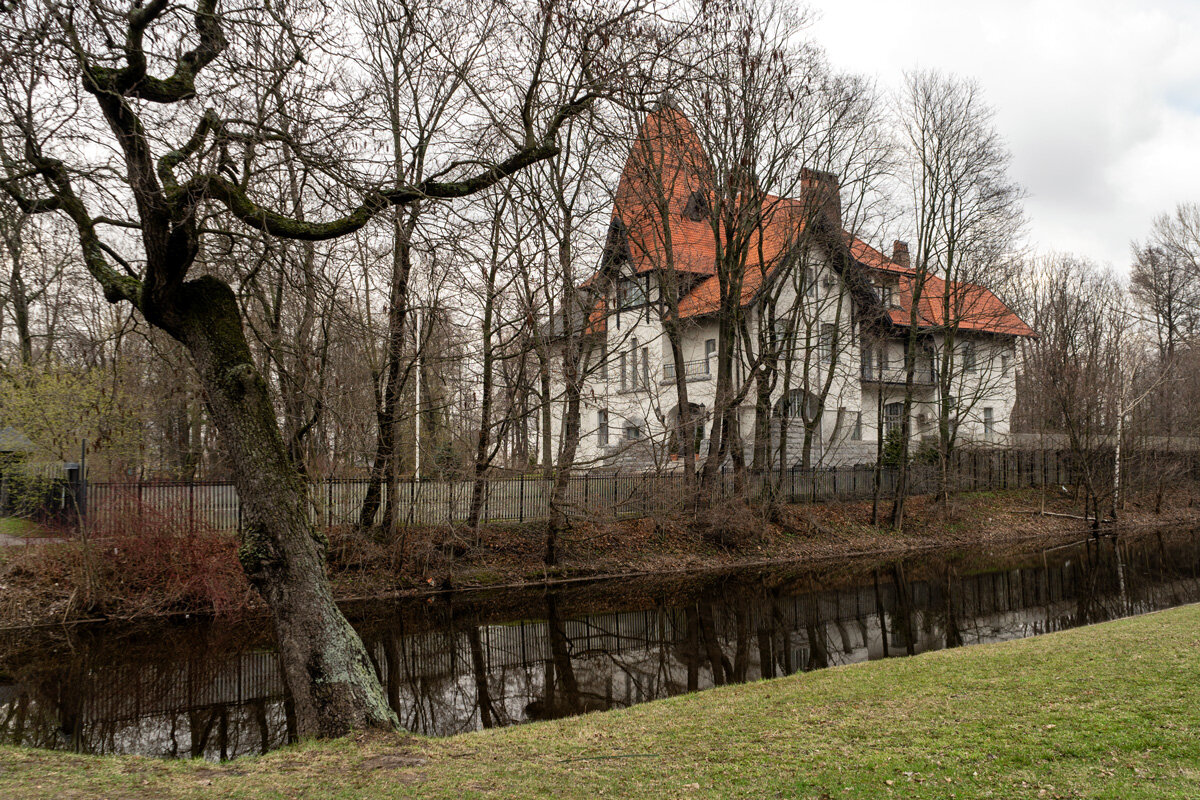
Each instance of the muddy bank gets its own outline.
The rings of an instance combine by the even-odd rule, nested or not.
[[[540,525],[488,526],[478,531],[411,528],[385,542],[349,529],[330,530],[329,566],[336,597],[350,607],[377,599],[412,597],[462,590],[509,590],[523,586],[579,586],[619,576],[632,591],[640,585],[657,594],[672,581],[693,582],[697,573],[725,574],[732,570],[757,571],[819,566],[826,571],[873,569],[897,559],[927,553],[969,572],[971,559],[1010,556],[1079,541],[1092,535],[1067,496],[1044,497],[1036,490],[960,494],[947,510],[922,497],[910,501],[910,517],[902,533],[870,524],[870,503],[785,506],[769,517],[744,506],[730,505],[699,518],[651,517],[598,524],[579,522],[561,537],[559,565],[548,567],[542,562],[543,529]],[[50,543],[0,550],[0,627],[60,623],[91,619],[132,619],[169,614],[242,615],[262,610],[261,604],[244,582],[235,560],[236,541],[228,535],[202,532],[164,535],[150,527],[135,540]],[[1190,529],[1200,526],[1200,512],[1182,492],[1158,514],[1131,501],[1116,529],[1128,533]]]

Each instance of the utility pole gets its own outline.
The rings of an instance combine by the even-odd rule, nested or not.
[[[1128,377],[1122,370],[1121,384],[1118,396],[1118,410],[1116,424],[1116,437],[1114,447],[1114,462],[1113,493],[1111,513],[1114,522],[1117,518],[1120,489],[1121,461],[1121,453],[1124,423],[1124,419],[1126,412],[1125,402],[1128,389]]]
[[[420,482],[421,476],[421,392],[423,368],[423,352],[421,339],[422,329],[422,308],[418,306],[415,310],[416,326],[415,338],[416,354],[415,413],[414,456],[414,479]]]

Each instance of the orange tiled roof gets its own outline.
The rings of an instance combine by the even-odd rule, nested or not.
[[[959,282],[947,282],[935,275],[927,275],[918,310],[919,326],[924,327],[943,327],[946,323],[946,301],[948,296],[952,320],[956,321],[956,329],[1018,336],[1036,336],[1035,332],[1012,311],[992,292],[986,288],[975,284]],[[898,297],[900,308],[889,309],[889,317],[894,324],[905,326],[911,324],[912,297],[915,272],[910,269],[898,282]]]
[[[665,107],[647,116],[622,173],[614,203],[613,220],[623,227],[628,256],[635,275],[667,267],[696,277],[694,285],[680,300],[681,319],[713,313],[720,307],[719,279],[715,273],[716,249],[712,226],[706,215],[697,222],[684,214],[694,191],[710,183],[701,179],[709,168],[699,136],[684,115],[673,108]],[[741,291],[742,305],[750,304],[803,229],[810,213],[804,200],[764,195],[761,214],[765,220],[752,238]],[[951,302],[961,310],[959,329],[1032,337],[1035,333],[990,290],[973,284],[951,284]],[[852,257],[864,267],[899,276],[897,296],[902,308],[888,310],[893,324],[908,326],[914,269],[896,263],[865,242],[842,231]],[[928,275],[921,302],[920,317],[922,326],[941,326],[946,282]],[[595,329],[601,328],[602,307],[592,316]],[[663,225],[664,211],[670,224]],[[670,247],[665,232],[670,231]]]

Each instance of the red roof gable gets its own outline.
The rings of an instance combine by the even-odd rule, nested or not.
[[[1036,336],[1035,332],[1004,304],[993,292],[979,285],[959,282],[947,282],[935,275],[927,275],[921,297],[918,318],[921,327],[942,327],[946,325],[946,301],[949,300],[951,319],[956,329],[1018,336]],[[894,324],[905,326],[911,324],[911,308],[915,271],[906,269],[906,274],[898,280],[898,297],[900,308],[889,309],[889,317]]]
[[[719,309],[719,279],[715,273],[716,251],[713,228],[705,213],[696,221],[685,214],[696,190],[710,183],[701,179],[709,167],[698,134],[683,114],[673,108],[665,107],[647,116],[622,173],[614,204],[613,221],[622,232],[635,275],[668,268],[699,278],[679,303],[682,319],[713,313]],[[764,195],[761,212],[763,222],[752,239],[740,297],[743,305],[751,304],[762,286],[805,227],[813,205],[805,200]],[[959,329],[1030,337],[1036,334],[987,288],[971,284],[952,284],[951,303],[961,311]],[[897,264],[861,240],[843,231],[843,236],[853,258],[863,266],[898,276],[900,308],[888,311],[893,324],[909,325],[914,268]],[[921,326],[941,326],[947,283],[932,275],[927,277],[920,310]],[[815,183],[815,179],[805,178],[801,184]]]

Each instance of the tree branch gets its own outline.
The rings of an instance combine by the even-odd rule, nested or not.
[[[148,75],[143,40],[145,29],[167,9],[168,0],[153,0],[148,5],[131,10],[124,49],[127,65],[119,69],[93,66],[88,70],[91,78],[99,88],[125,96],[169,105],[196,96],[195,77],[229,45],[220,26],[217,10],[218,0],[199,0],[194,18],[199,41],[196,47],[179,57],[172,75],[166,78],[158,78]]]
[[[460,181],[442,181],[426,180],[414,185],[371,194],[354,210],[338,219],[323,223],[299,220],[267,209],[257,204],[239,187],[221,176],[208,174],[198,176],[180,189],[199,198],[213,199],[223,204],[235,217],[248,226],[282,238],[310,241],[326,240],[347,235],[361,228],[373,217],[390,206],[406,204],[420,199],[450,199],[464,197],[488,188],[528,166],[556,155],[560,151],[552,138],[566,119],[587,107],[585,103],[572,113],[559,113],[555,118],[555,123],[541,143],[530,147],[523,147],[504,161]]]
[[[63,210],[76,225],[86,267],[101,286],[107,301],[114,303],[126,300],[140,307],[143,285],[134,277],[121,275],[109,264],[105,254],[105,247],[98,238],[92,218],[74,190],[62,161],[44,156],[29,130],[22,126],[25,142],[26,158],[44,180],[52,195],[49,199],[33,201],[24,200],[7,179],[1,182],[8,193],[25,209],[41,207],[41,210]]]

